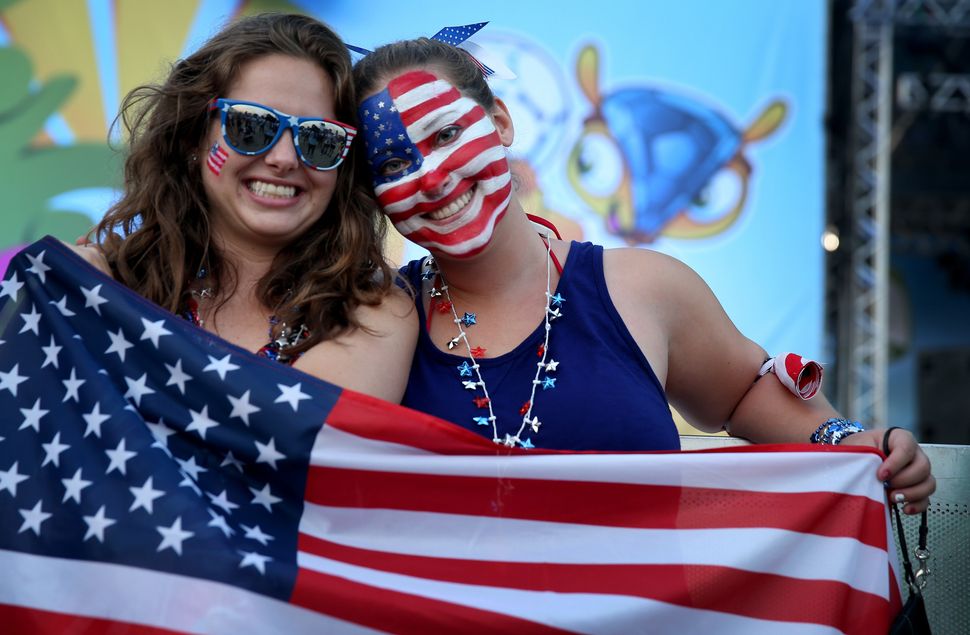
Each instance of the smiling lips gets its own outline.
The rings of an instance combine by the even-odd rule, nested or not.
[[[282,199],[295,197],[298,191],[298,187],[285,185],[279,185],[256,180],[246,182],[247,188],[254,194],[261,197],[278,198]]]
[[[446,206],[434,211],[422,215],[429,220],[438,221],[446,219],[456,214],[470,202],[473,196],[472,189],[470,189]]]

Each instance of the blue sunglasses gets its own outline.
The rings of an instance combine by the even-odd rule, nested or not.
[[[321,118],[292,116],[264,105],[250,102],[218,98],[210,102],[209,111],[220,111],[223,138],[230,148],[240,154],[252,156],[267,152],[277,143],[285,129],[291,130],[294,146],[301,161],[310,168],[322,171],[331,170],[339,166],[347,155],[351,144],[356,134],[356,128],[343,123]]]

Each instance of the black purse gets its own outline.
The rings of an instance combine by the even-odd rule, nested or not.
[[[931,631],[922,594],[922,588],[926,582],[925,578],[930,572],[924,565],[929,556],[927,545],[928,524],[926,511],[922,512],[919,530],[919,543],[915,555],[921,562],[918,571],[914,574],[907,545],[899,507],[890,501],[891,512],[894,517],[903,561],[904,578],[909,588],[910,593],[900,613],[894,619],[889,630],[889,635],[930,635]],[[889,452],[888,442],[891,431],[896,428],[891,428],[884,434],[883,445],[884,454],[888,456]]]

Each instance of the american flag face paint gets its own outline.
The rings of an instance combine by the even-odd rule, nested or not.
[[[511,198],[511,175],[502,140],[492,121],[482,106],[446,81],[426,71],[410,71],[391,80],[384,90],[363,101],[359,110],[366,150],[378,202],[400,233],[430,251],[460,257],[474,256],[487,245]]]
[[[226,150],[222,148],[220,144],[217,141],[211,148],[207,158],[206,164],[210,171],[217,176],[219,176],[225,163],[228,158],[228,154]]]

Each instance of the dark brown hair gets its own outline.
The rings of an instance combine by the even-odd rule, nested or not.
[[[227,92],[244,64],[257,58],[277,53],[311,61],[321,67],[333,81],[336,119],[356,125],[356,107],[349,54],[343,42],[331,29],[311,17],[289,14],[266,14],[239,19],[210,39],[195,53],[175,64],[163,84],[139,86],[126,96],[119,116],[130,139],[124,170],[125,188],[123,198],[110,209],[95,231],[116,277],[135,291],[171,311],[180,311],[187,289],[203,266],[212,282],[230,284],[228,292],[235,290],[235,271],[212,242],[208,202],[202,182],[199,153],[210,123],[209,101]],[[353,315],[356,306],[380,304],[393,278],[381,252],[387,223],[371,198],[369,180],[353,146],[349,158],[339,167],[336,188],[327,209],[312,227],[281,251],[257,288],[257,297],[285,323],[307,325],[311,335],[294,353],[360,325]]]
[[[467,52],[449,44],[427,38],[420,38],[391,43],[380,47],[357,62],[352,73],[358,96],[366,96],[386,80],[402,71],[413,68],[440,70],[449,82],[467,96],[472,98],[489,112],[495,104],[495,97],[478,67]]]

